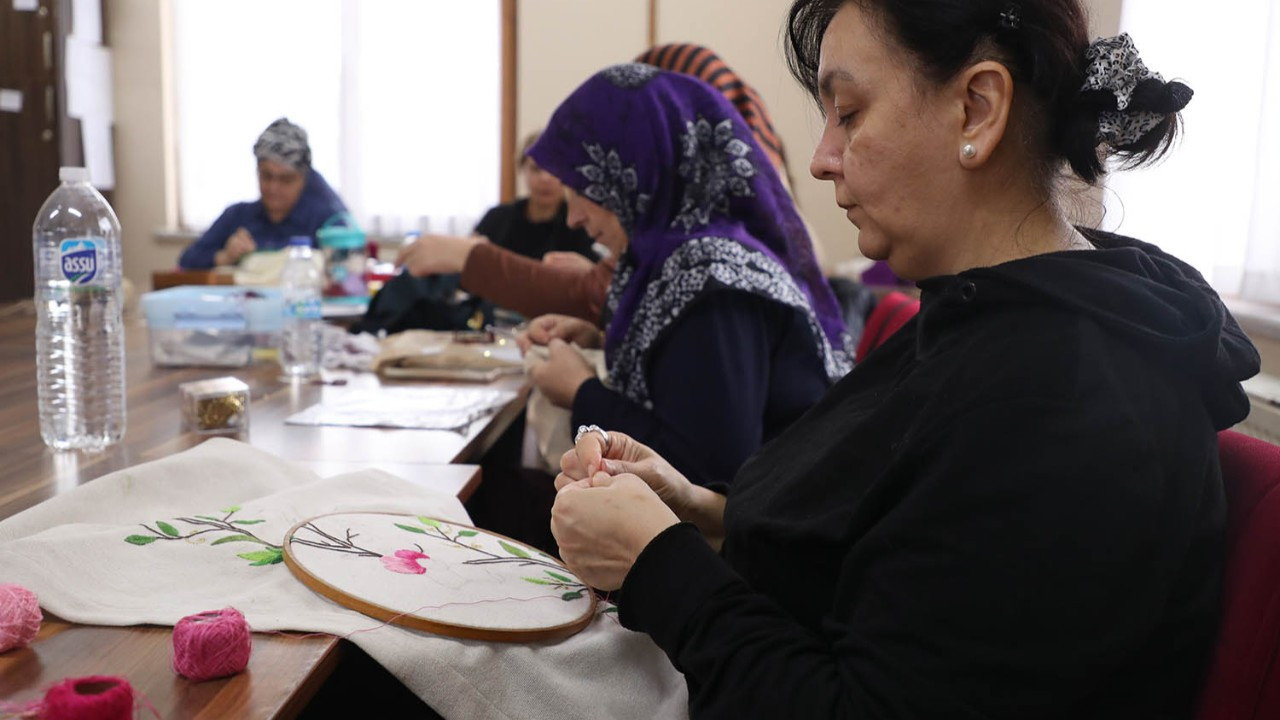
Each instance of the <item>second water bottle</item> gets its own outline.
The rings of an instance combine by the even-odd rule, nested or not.
[[[321,296],[324,279],[322,269],[315,260],[310,237],[300,236],[290,239],[287,258],[281,277],[284,313],[279,358],[284,374],[290,377],[305,378],[319,375],[323,349]]]

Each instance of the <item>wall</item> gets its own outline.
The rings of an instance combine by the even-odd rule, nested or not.
[[[632,59],[647,47],[648,0],[517,0],[517,147],[528,133],[542,128],[558,104],[594,72],[608,65]]]
[[[126,273],[145,290],[152,270],[172,266],[182,246],[154,240],[155,232],[172,227],[176,218],[175,179],[171,148],[173,123],[167,115],[171,63],[168,38],[169,0],[112,0],[107,20],[110,42],[115,51],[117,174],[116,208],[124,227]],[[786,72],[779,36],[790,0],[657,0],[657,42],[695,41],[713,48],[763,95],[788,150],[790,167],[799,203],[825,252],[827,268],[857,256],[855,231],[832,201],[832,189],[808,175],[808,159],[820,128],[817,111]],[[543,125],[555,106],[585,78],[605,65],[630,59],[647,47],[649,0],[520,0],[518,7],[518,61],[517,138]],[[1114,35],[1119,23],[1121,0],[1089,0],[1094,35]]]
[[[156,244],[155,232],[172,226],[176,218],[176,176],[171,148],[173,125],[169,111],[172,82],[167,74],[171,71],[169,33],[169,0],[114,0],[107,6],[105,35],[114,55],[113,71],[115,114],[114,141],[117,185],[113,195],[114,207],[121,221],[125,274],[141,291],[149,290],[152,270],[173,268],[182,246]]]

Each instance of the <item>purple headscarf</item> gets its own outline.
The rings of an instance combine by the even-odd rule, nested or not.
[[[816,262],[810,239],[777,173],[737,111],[715,89],[695,78],[635,63],[609,67],[587,80],[558,107],[539,140],[527,154],[565,185],[617,215],[630,240],[609,289],[605,312],[611,314],[605,336],[611,384],[629,398],[648,405],[648,390],[643,370],[648,352],[663,331],[703,293],[727,289],[745,291],[798,309],[809,319],[826,372],[834,380],[849,371],[852,346],[836,302]]]

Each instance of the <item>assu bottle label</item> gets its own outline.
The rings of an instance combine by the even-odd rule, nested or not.
[[[97,277],[98,273],[99,250],[103,241],[99,238],[74,238],[61,241],[59,249],[59,256],[61,272],[64,278],[74,285],[88,285]]]
[[[304,298],[287,298],[285,302],[285,317],[303,320],[318,320],[322,318],[322,304],[320,299],[314,297]]]

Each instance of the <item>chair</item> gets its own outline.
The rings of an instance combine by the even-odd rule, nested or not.
[[[1219,433],[1219,450],[1228,503],[1227,556],[1224,584],[1222,625],[1207,682],[1202,694],[1198,720],[1258,720],[1280,718],[1280,447],[1233,431]]]
[[[901,292],[893,291],[881,298],[867,320],[856,349],[856,362],[862,362],[868,353],[880,345],[911,319],[919,311],[920,302]]]

